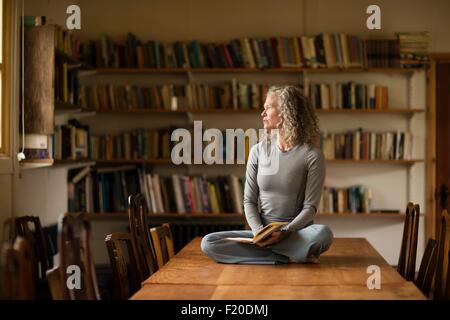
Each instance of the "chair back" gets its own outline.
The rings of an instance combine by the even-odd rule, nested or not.
[[[114,281],[114,298],[118,300],[126,300],[135,292],[140,288],[142,279],[139,277],[138,270],[137,256],[136,249],[131,238],[131,233],[114,233],[106,236],[105,241],[107,248],[112,268]],[[131,272],[129,277],[128,266],[126,259],[126,256],[123,251],[124,246],[126,248]]]
[[[144,280],[157,271],[158,267],[156,261],[154,248],[152,244],[144,207],[145,207],[144,198],[141,194],[135,194],[128,197],[128,212],[131,237],[137,252],[138,269],[138,273],[143,280]]]
[[[28,300],[35,299],[35,283],[33,277],[32,249],[25,238],[18,236],[13,244],[6,242],[2,248],[3,274],[3,287],[4,299],[11,300]]]
[[[100,298],[97,283],[95,270],[90,247],[90,224],[86,213],[67,213],[60,216],[58,224],[58,243],[60,259],[60,264],[58,269],[59,273],[61,293],[61,297],[66,300],[99,300]]]
[[[434,299],[445,299],[450,289],[448,283],[450,280],[448,279],[449,267],[450,234],[450,219],[447,210],[442,210],[440,230],[438,237],[438,246],[437,263],[435,279],[434,284]]]
[[[417,277],[414,282],[419,289],[428,297],[429,296],[436,269],[437,256],[438,246],[438,242],[435,240],[430,238],[427,243],[427,245],[422,259]]]
[[[48,269],[50,262],[48,261],[48,257],[46,249],[45,240],[43,230],[40,222],[40,218],[36,216],[23,216],[15,218],[15,224],[16,234],[25,238],[26,238],[31,247],[34,248],[34,252],[36,273],[37,277],[42,280],[46,278],[46,272]]]
[[[419,219],[420,215],[420,210],[419,206],[409,202],[406,209],[403,234],[399,259],[397,270],[406,280],[410,281],[414,280],[415,270],[415,264],[417,248],[418,234]]]
[[[150,229],[153,244],[156,252],[156,256],[158,265],[158,268],[160,268],[166,263],[174,256],[174,252],[173,239],[169,223],[165,223],[161,226],[155,227]]]

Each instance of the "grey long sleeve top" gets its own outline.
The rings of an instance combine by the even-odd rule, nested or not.
[[[325,177],[325,163],[322,151],[315,147],[311,147],[305,144],[297,145],[289,151],[284,152],[279,149],[274,138],[270,148],[270,157],[266,147],[268,145],[260,142],[251,148],[246,170],[246,179],[244,191],[244,208],[246,219],[253,233],[272,221],[284,221],[291,222],[284,228],[290,231],[297,231],[313,223],[313,218],[316,213],[319,204]],[[273,160],[271,165],[266,165],[269,158]],[[261,213],[258,209],[258,199],[260,203]]]

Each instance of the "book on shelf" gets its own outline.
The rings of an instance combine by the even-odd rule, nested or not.
[[[259,230],[257,232],[254,236],[253,238],[237,237],[229,237],[224,239],[226,240],[241,243],[252,244],[256,244],[264,241],[265,240],[275,232],[278,231],[284,226],[288,224],[288,222],[271,222]]]
[[[78,77],[76,72],[70,70],[69,65],[67,62],[60,61],[56,55],[55,72],[55,99],[56,103],[59,103],[75,105],[79,105],[79,86]]]
[[[400,210],[396,209],[382,209],[378,208],[376,209],[372,209],[371,208],[370,213],[377,214],[400,214]]]

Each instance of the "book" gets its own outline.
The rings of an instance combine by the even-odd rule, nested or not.
[[[224,238],[227,240],[242,243],[255,244],[261,242],[270,236],[274,232],[279,230],[284,226],[288,224],[288,222],[271,222],[258,231],[253,238],[234,237]]]

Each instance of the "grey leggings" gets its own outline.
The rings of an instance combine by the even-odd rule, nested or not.
[[[317,257],[331,246],[333,235],[329,227],[324,225],[313,224],[298,231],[289,233],[283,240],[273,245],[266,247],[262,247],[251,244],[244,244],[226,240],[223,238],[230,237],[254,237],[251,230],[215,232],[207,235],[202,239],[201,248],[204,253],[216,261],[222,263],[249,264],[275,264],[288,263],[290,260],[294,262],[302,263],[306,262],[308,257],[313,256]]]

